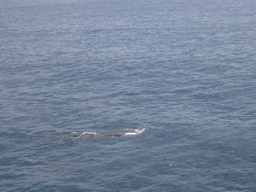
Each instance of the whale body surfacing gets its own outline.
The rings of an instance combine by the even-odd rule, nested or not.
[[[120,141],[129,140],[143,135],[148,132],[149,128],[147,127],[143,127],[141,128],[134,128],[136,129],[129,128],[121,130],[109,131],[91,132],[87,131],[83,132],[64,132],[53,134],[46,136],[45,141],[42,143],[51,143],[58,144],[65,143],[71,141],[80,141],[78,140],[90,141],[107,140],[107,141],[111,140],[116,141]]]
[[[143,127],[144,128],[132,129],[128,129],[116,131],[102,132],[96,133],[98,132],[81,132],[83,133],[72,132],[73,136],[73,138],[88,138],[105,137],[113,138],[128,137],[128,138],[135,137],[141,135],[146,132],[147,128]]]

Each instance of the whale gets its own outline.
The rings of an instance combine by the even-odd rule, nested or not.
[[[72,132],[72,136],[74,139],[91,138],[103,138],[101,137],[110,138],[122,138],[120,137],[130,138],[139,136],[145,133],[148,129],[149,128],[144,127],[142,128],[132,129],[128,129],[113,131],[98,132],[81,132],[83,133],[76,132]]]
[[[96,141],[100,140],[102,141],[106,140],[111,140],[115,141],[120,140],[118,141],[125,140],[129,140],[138,137],[142,136],[146,133],[148,132],[149,128],[147,127],[143,127],[141,128],[136,128],[134,129],[130,128],[119,130],[103,131],[99,131],[97,132],[93,131],[65,132],[61,132],[53,134],[48,135],[43,142],[44,143],[50,143],[59,144],[67,142],[82,141]]]

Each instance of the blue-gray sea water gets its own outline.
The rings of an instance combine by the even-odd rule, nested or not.
[[[97,191],[101,192],[126,191],[146,192],[205,191],[256,191],[256,1],[251,0],[193,0],[189,1],[117,0],[36,1],[0,0],[0,191],[68,191]]]

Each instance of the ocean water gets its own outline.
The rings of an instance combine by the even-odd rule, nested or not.
[[[151,192],[196,191],[256,191],[256,1],[245,0],[209,1],[204,0],[136,1],[129,0],[47,1],[13,1],[1,0],[0,5],[0,191],[98,191],[103,192],[122,191]]]

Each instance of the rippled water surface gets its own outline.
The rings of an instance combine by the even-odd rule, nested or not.
[[[0,5],[0,191],[172,191],[256,191],[256,21],[256,1],[245,0],[209,1],[199,0],[183,1],[130,1],[104,0],[86,1],[13,1],[1,0]]]

